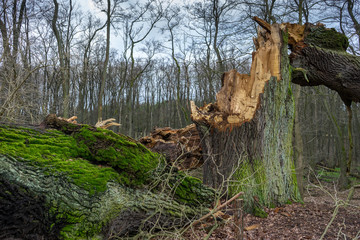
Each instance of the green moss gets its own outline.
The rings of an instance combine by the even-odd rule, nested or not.
[[[134,185],[139,186],[150,181],[155,181],[153,176],[159,163],[159,156],[151,152],[142,145],[125,136],[119,135],[107,130],[98,129],[85,125],[71,135],[64,134],[60,131],[53,130],[41,132],[35,130],[23,128],[3,127],[0,128],[0,154],[16,157],[34,167],[46,169],[46,174],[50,175],[53,174],[63,173],[78,186],[86,190],[91,194],[106,191],[106,184],[110,181],[115,181],[127,185]],[[175,196],[182,202],[189,204],[199,201],[207,201],[211,199],[210,195],[214,195],[214,191],[209,189],[199,192],[198,189],[204,189],[200,180],[196,178],[187,176],[186,173],[178,172],[171,175],[171,187],[174,187]]]
[[[268,214],[264,209],[259,207],[255,207],[254,210],[253,215],[254,213],[254,216],[261,218],[267,218]]]
[[[317,171],[317,175],[320,180],[328,182],[333,182],[338,180],[340,176],[340,168],[336,168],[332,170],[328,170],[321,168]]]
[[[283,40],[283,44],[287,45],[288,44],[288,40],[289,34],[287,32],[283,32],[282,35]]]
[[[74,136],[80,149],[82,149],[81,156],[95,162],[108,165],[116,169],[121,175],[121,179],[127,184],[139,185],[144,184],[152,170],[155,169],[159,162],[157,155],[151,152],[142,145],[142,144],[130,141],[130,138],[116,134],[111,131],[102,129],[90,129],[87,125],[74,134]]]
[[[264,165],[261,160],[257,159],[253,160],[251,163],[247,160],[243,159],[238,168],[234,174],[233,179],[237,179],[239,181],[234,181],[229,184],[229,195],[232,196],[240,192],[244,192],[243,199],[244,197],[244,206],[247,211],[253,212],[255,207],[254,202],[254,196],[256,197],[260,205],[265,205],[269,206],[271,202],[269,202],[266,185],[266,174],[265,170]]]
[[[40,197],[43,193],[50,208],[50,214],[56,216],[58,220],[67,224],[61,231],[62,239],[92,239],[96,238],[104,226],[122,211],[129,208],[158,210],[157,197],[162,204],[164,214],[179,218],[183,218],[188,213],[193,217],[205,205],[213,201],[215,193],[213,189],[204,187],[199,179],[188,177],[185,173],[178,171],[171,172],[163,160],[135,141],[125,136],[119,135],[109,131],[86,126],[79,127],[69,135],[57,130],[41,131],[23,128],[0,126],[0,156],[4,168],[0,170],[3,174],[12,173],[13,179],[33,189]],[[170,179],[164,188],[160,189],[149,185],[149,190],[143,185],[153,181],[163,182],[164,176]],[[198,207],[194,211],[189,205]]]
[[[276,208],[276,205],[274,203],[270,203],[269,206],[269,208]]]
[[[306,36],[305,41],[306,44],[310,44],[323,48],[335,50],[340,51],[346,51],[349,45],[348,39],[345,35],[338,32],[334,29],[327,29],[323,26],[319,27],[314,27],[310,29],[310,33]]]
[[[201,180],[195,177],[189,176],[184,172],[170,166],[166,165],[166,159],[160,158],[161,162],[156,169],[152,173],[150,178],[152,183],[151,184],[153,189],[156,189],[155,192],[166,192],[170,197],[175,199],[177,202],[191,206],[198,206],[200,205],[208,207],[212,204],[216,196],[216,192],[214,189],[207,187],[203,185]]]
[[[60,234],[61,239],[67,240],[80,239],[89,239],[89,236],[91,236],[91,239],[102,239],[104,238],[97,237],[97,234],[101,232],[102,226],[102,224],[98,224],[91,226],[86,226],[86,228],[80,228],[79,225],[81,222],[77,222],[82,218],[76,218],[78,219],[74,219],[74,223],[66,225],[61,231]]]
[[[113,134],[106,131],[92,132],[88,126],[84,126],[74,137],[55,130],[42,132],[24,128],[0,127],[0,154],[8,155],[22,159],[33,166],[47,169],[48,174],[53,174],[57,172],[66,174],[75,184],[84,188],[91,194],[98,192],[102,192],[106,190],[106,183],[110,181],[117,181],[124,184],[143,184],[146,179],[148,173],[151,169],[155,168],[158,161],[155,155],[146,149]],[[105,141],[110,141],[111,145],[105,149],[100,149]],[[114,169],[118,170],[118,174]]]
[[[200,192],[198,191],[199,187],[199,185],[202,185],[202,181],[194,177],[187,176],[183,173],[180,173],[179,177],[183,179],[180,179],[175,185],[175,193],[176,197],[179,201],[189,205],[193,205],[197,203],[202,203],[205,205],[210,204],[209,200],[213,201],[212,200],[215,194],[215,192],[210,189],[207,190],[209,191]]]

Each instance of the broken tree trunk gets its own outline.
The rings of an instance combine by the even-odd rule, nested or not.
[[[166,165],[157,154],[152,153],[141,144],[125,136],[116,134],[109,130],[71,123],[50,114],[39,128],[30,128],[0,125],[0,239],[117,239],[151,231],[177,228],[208,212],[208,208],[215,197],[214,190],[204,186],[200,180],[189,176]]]
[[[294,115],[294,104],[290,84],[290,67],[287,54],[287,41],[286,26],[277,24],[271,25],[267,24],[263,29],[259,29],[258,36],[254,41],[257,50],[253,54],[253,58],[250,75],[240,74],[233,70],[224,74],[222,81],[222,87],[218,94],[216,103],[200,108],[191,103],[192,119],[196,125],[202,139],[202,147],[204,155],[203,178],[204,183],[212,187],[227,191],[231,196],[240,191],[245,192],[245,204],[248,208],[254,206],[254,201],[263,205],[283,204],[290,199],[299,199],[299,193],[297,188],[295,171],[292,156],[292,134]]]

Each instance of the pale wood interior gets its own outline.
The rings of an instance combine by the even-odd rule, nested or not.
[[[268,29],[259,28],[258,33],[258,37],[254,39],[256,50],[253,54],[250,75],[246,74],[240,74],[235,69],[225,73],[222,80],[222,87],[216,96],[217,101],[214,105],[210,104],[200,109],[199,110],[192,101],[191,106],[192,116],[193,120],[202,120],[217,126],[218,128],[227,127],[232,124],[239,124],[251,120],[254,116],[256,110],[260,100],[259,95],[264,92],[265,83],[270,80],[271,76],[275,77],[279,80],[281,79],[280,68],[280,51],[282,43],[282,39],[280,31],[280,25],[274,24]]]

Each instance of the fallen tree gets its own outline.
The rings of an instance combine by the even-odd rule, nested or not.
[[[96,239],[100,238],[115,239],[119,237],[136,235],[144,231],[153,231],[181,227],[205,213],[215,197],[215,191],[202,185],[200,180],[188,176],[174,168],[169,167],[159,156],[151,152],[139,143],[125,136],[116,134],[111,131],[90,126],[71,123],[50,114],[39,127],[30,128],[0,125],[0,159],[1,163],[0,174],[0,223],[1,229],[0,238],[43,239],[82,239],[87,238]]]

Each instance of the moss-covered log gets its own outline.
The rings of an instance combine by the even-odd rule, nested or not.
[[[287,52],[287,44],[288,36],[286,30],[286,26],[277,24],[271,25],[267,24],[263,29],[259,29],[258,38],[254,40],[256,50],[253,54],[253,59],[250,75],[240,74],[233,70],[224,74],[222,82],[222,88],[217,95],[217,102],[201,108],[196,107],[192,102],[192,119],[195,123],[200,134],[205,160],[203,168],[204,183],[216,188],[220,188],[232,195],[240,191],[245,192],[245,204],[249,209],[260,210],[254,206],[265,205],[270,206],[284,203],[292,199],[299,200],[299,195],[296,182],[296,178],[292,156],[292,135],[294,112],[294,106],[292,92],[290,86],[290,67]]]
[[[43,127],[52,127],[57,129],[26,128],[0,125],[0,225],[2,229],[0,238],[43,239],[114,239],[120,236],[131,236],[143,231],[174,228],[182,226],[198,216],[204,213],[214,199],[215,191],[202,185],[201,181],[166,165],[164,160],[135,141],[107,130],[100,129],[85,125],[71,124],[52,115],[44,122]]]

